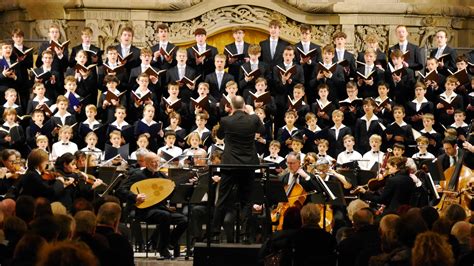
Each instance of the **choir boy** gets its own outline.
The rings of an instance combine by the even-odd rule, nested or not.
[[[305,142],[305,144],[303,150],[306,153],[311,152],[316,150],[316,147],[319,140],[318,136],[320,135],[322,131],[321,129],[317,124],[318,119],[316,115],[310,112],[305,115],[306,126],[303,130],[303,138]]]
[[[389,98],[388,93],[389,95],[389,85],[384,82],[380,82],[377,87],[378,95],[375,99],[375,101],[377,106],[374,111],[374,112],[380,120],[381,118],[383,125],[387,125],[394,121],[393,120],[392,110],[394,105],[394,101],[393,100]]]
[[[306,24],[300,24],[300,42],[295,44],[296,52],[296,62],[303,66],[305,80],[304,84],[308,89],[310,86],[310,79],[316,68],[318,62],[322,61],[321,50],[320,46],[311,42],[312,37],[311,26]],[[312,90],[307,91],[307,98],[308,102],[314,102],[316,98],[315,92]]]
[[[414,138],[413,133],[412,126],[408,124],[404,121],[405,115],[405,107],[398,105],[393,108],[394,122],[387,127],[385,131],[387,142],[388,140],[388,147],[390,147],[396,142],[401,143],[409,147],[414,144]],[[412,152],[409,153],[412,154]]]
[[[383,71],[387,68],[387,58],[386,54],[382,51],[380,49],[377,35],[371,34],[369,34],[365,39],[366,50],[367,49],[373,49],[376,55],[375,56],[374,60],[375,66],[379,69]],[[360,52],[357,57],[357,61],[364,63],[366,63],[365,60],[365,54],[364,52]]]
[[[178,82],[180,90],[180,98],[187,102],[195,93],[197,79],[196,78],[200,79],[205,77],[196,77],[196,71],[191,67],[186,64],[187,60],[187,52],[184,48],[179,48],[176,52],[176,58],[177,64],[173,67],[169,68],[166,72],[166,84],[169,84],[171,82]],[[194,82],[186,81],[188,79]]]
[[[436,131],[433,127],[435,123],[435,118],[433,114],[431,113],[425,113],[422,117],[423,125],[423,129],[419,132],[425,136],[427,136],[429,140],[429,144],[428,149],[431,153],[436,154],[437,154],[442,145],[442,135]]]
[[[310,83],[310,87],[313,88],[317,87],[322,84],[327,84],[329,88],[329,100],[341,99],[344,94],[340,93],[344,90],[345,81],[343,67],[340,65],[333,62],[333,59],[335,55],[335,48],[331,45],[326,45],[322,50],[322,62],[319,62],[318,65],[312,75]]]
[[[248,92],[247,100],[247,104],[255,108],[253,109],[259,108],[263,108],[265,111],[266,115],[271,116],[275,116],[277,110],[276,107],[275,101],[273,96],[270,96],[270,100],[266,103],[264,101],[260,101]],[[260,77],[255,80],[255,92],[251,92],[257,97],[262,95],[267,92],[268,86],[267,81],[264,77]]]
[[[454,121],[453,116],[455,110],[459,109],[463,109],[463,100],[461,96],[454,92],[455,88],[459,85],[458,79],[454,76],[450,76],[446,78],[445,88],[445,92],[438,96],[438,102],[436,106],[437,112],[437,117],[440,123],[446,128],[450,126]]]
[[[160,108],[159,119],[160,121],[164,121],[166,127],[167,126],[168,116],[171,112],[175,112],[179,113],[182,118],[186,118],[186,120],[181,122],[188,126],[189,117],[187,112],[188,110],[188,106],[182,99],[178,98],[179,94],[179,84],[176,82],[169,82],[167,88],[168,94],[169,94],[168,98],[163,98],[160,104]]]
[[[24,33],[20,28],[16,28],[11,31],[11,36],[14,43],[13,46],[13,53],[15,57],[14,61],[20,62],[18,69],[17,75],[21,77],[18,81],[19,83],[21,104],[24,108],[29,99],[29,89],[31,84],[28,78],[28,70],[33,69],[33,51],[28,47],[23,44],[24,40]]]
[[[150,81],[148,86],[151,91],[156,93],[158,97],[161,96],[160,85],[161,87],[160,78],[161,74],[156,74],[159,70],[151,65],[153,55],[151,49],[147,48],[142,48],[140,51],[140,57],[139,57],[141,64],[132,69],[131,69],[128,83],[129,85],[129,89],[135,89],[139,86],[136,82],[137,77],[142,73],[146,73],[150,75],[149,76]],[[148,69],[152,69],[155,73],[150,74]]]
[[[371,149],[371,150],[367,152],[363,155],[362,159],[365,160],[360,163],[361,169],[366,170],[373,170],[378,171],[379,169],[382,165],[384,157],[384,153],[380,150],[382,143],[382,137],[379,135],[375,134],[371,136],[370,135],[369,141]]]
[[[335,46],[335,55],[333,59],[333,63],[338,63],[344,66],[344,75],[346,84],[350,79],[352,77],[354,77],[356,68],[355,59],[354,55],[348,51],[347,51],[345,47],[347,39],[347,35],[343,32],[336,32],[332,37],[333,42]],[[340,91],[342,92],[338,92],[338,96],[340,99],[345,97],[345,91]]]
[[[339,165],[343,165],[349,163],[353,163],[358,164],[359,162],[358,161],[362,159],[362,156],[358,151],[354,150],[355,140],[354,136],[350,135],[346,135],[343,139],[345,150],[338,155],[337,158],[337,164]]]
[[[169,35],[169,28],[167,24],[162,23],[157,26],[159,42],[152,47],[151,48],[153,55],[153,60],[152,65],[160,69],[168,69],[177,64],[174,58],[174,54],[176,47],[175,45],[169,42],[168,33]]]
[[[102,121],[106,121],[107,124],[112,121],[115,112],[115,108],[120,105],[126,106],[126,101],[124,93],[119,91],[116,87],[119,85],[119,81],[117,77],[112,75],[109,75],[104,78],[104,83],[105,81],[107,87],[107,91],[103,93],[99,101],[99,105],[101,109],[102,113]],[[115,95],[109,97],[106,95],[110,93]]]
[[[145,73],[140,73],[137,78],[136,81],[138,85],[138,88],[130,93],[130,101],[129,105],[130,115],[129,119],[132,121],[137,121],[135,120],[141,119],[141,115],[143,112],[143,107],[148,104],[155,105],[158,101],[155,94],[148,88],[150,77]]]
[[[375,63],[376,57],[376,53],[374,49],[369,48],[364,51],[364,59],[365,64],[358,65],[357,70],[357,84],[361,93],[362,98],[371,97],[376,97],[377,93],[377,87],[379,83],[384,81],[384,71],[376,66]]]
[[[284,120],[286,121],[284,126],[278,129],[277,136],[277,140],[281,143],[282,149],[282,154],[286,156],[286,154],[290,151],[291,147],[291,138],[295,137],[296,135],[300,134],[299,130],[295,125],[295,123],[298,117],[296,111],[292,110],[290,110],[285,113]]]
[[[152,105],[145,105],[143,112],[143,118],[135,123],[135,127],[134,132],[135,138],[141,134],[146,133],[150,134],[150,150],[157,150],[158,148],[159,142],[163,136],[162,122],[158,122],[154,120],[155,114],[155,107]]]
[[[15,149],[22,152],[23,155],[25,155],[25,151],[24,147],[25,141],[25,135],[23,129],[17,122],[17,111],[13,108],[6,108],[3,113],[3,118],[4,122],[0,128],[0,147],[3,149]]]
[[[96,146],[98,143],[99,137],[92,131],[88,133],[87,134],[84,138],[86,145],[81,151],[85,152],[88,155],[95,155],[97,159],[98,158],[102,158],[102,150],[96,147]]]
[[[244,41],[245,31],[243,27],[237,26],[232,28],[232,35],[234,39],[234,42],[225,46],[225,53],[227,56],[227,61],[228,73],[237,79],[239,77],[239,73],[243,64],[249,61],[249,58],[247,57],[248,51],[250,45]],[[235,55],[237,56],[232,56],[231,54]]]
[[[19,116],[23,115],[23,109],[17,103],[17,92],[14,88],[10,88],[5,91],[4,98],[6,101],[0,108],[0,113],[2,113],[3,115],[4,110],[8,109],[9,108],[15,109],[15,110]]]
[[[434,159],[435,157],[432,153],[428,152],[429,140],[428,138],[424,136],[421,136],[417,138],[416,141],[418,152],[413,155],[412,158],[415,159]]]
[[[170,159],[166,160],[165,157],[170,156],[173,158],[180,156],[183,152],[182,149],[174,145],[176,140],[176,136],[174,131],[167,131],[164,133],[164,137],[165,145],[158,149],[157,154],[160,155],[161,159],[162,162],[166,162]]]
[[[317,157],[326,159],[326,160],[331,163],[336,160],[328,154],[329,146],[329,141],[325,139],[321,139],[318,141],[317,148],[318,152]]]
[[[35,62],[42,61],[42,66],[33,69],[34,77],[34,82],[44,83],[46,90],[46,94],[49,99],[55,99],[57,96],[62,94],[62,89],[59,84],[60,78],[62,77],[59,72],[53,69],[52,65],[54,53],[49,50],[45,50],[45,51],[41,53],[41,61],[39,57]]]
[[[431,101],[427,100],[425,96],[427,91],[425,84],[421,82],[417,82],[415,85],[415,99],[410,102],[406,103],[407,111],[407,119],[413,127],[415,129],[420,131],[423,127],[423,115],[428,113],[433,114],[434,112],[434,105]]]
[[[83,50],[77,51],[75,59],[76,59],[77,65],[76,64],[68,69],[65,75],[67,76],[71,75],[76,79],[77,87],[77,93],[82,97],[87,98],[85,104],[95,103],[97,98],[97,87],[98,85],[97,80],[98,78],[97,69],[94,67],[90,69],[83,69],[82,66],[85,66],[87,62],[87,52]]]
[[[206,42],[207,38],[207,31],[203,28],[197,28],[194,32],[196,43],[197,44],[187,49],[187,57],[188,59],[187,64],[197,71],[197,74],[204,78],[209,74],[215,71],[214,58],[218,53],[217,48],[207,44]]]
[[[269,38],[260,42],[259,44],[261,48],[261,53],[260,60],[264,62],[268,67],[270,71],[274,71],[274,67],[279,64],[283,61],[283,53],[285,49],[288,45],[288,43],[280,38],[280,30],[282,23],[278,20],[271,20],[269,23]]]
[[[457,109],[454,113],[454,123],[449,126],[456,129],[458,133],[458,137],[460,141],[466,141],[468,134],[469,125],[465,122],[466,116],[464,111],[462,110]]]
[[[390,55],[391,60],[394,65],[390,64],[385,73],[385,79],[390,86],[390,90],[392,93],[392,99],[398,104],[403,104],[405,103],[414,96],[413,90],[413,86],[415,82],[414,75],[412,70],[404,67],[403,62],[404,59],[403,54],[400,50],[393,50]]]
[[[421,53],[420,48],[416,45],[410,42],[408,42],[408,38],[409,34],[405,25],[398,25],[395,30],[396,35],[398,40],[398,43],[391,47],[389,51],[398,49],[402,51],[404,54],[408,53],[408,56],[404,56],[405,60],[404,61],[404,65],[414,71],[418,71],[422,70],[423,66],[423,62]]]
[[[351,128],[343,124],[344,118],[344,113],[339,110],[334,110],[332,114],[332,119],[334,126],[328,129],[328,138],[331,145],[330,154],[334,157],[344,150],[343,140],[344,136],[348,135],[352,135]]]
[[[227,82],[234,80],[234,76],[224,71],[226,59],[226,56],[223,54],[217,54],[214,58],[215,71],[205,76],[205,82],[209,84],[210,88],[210,95],[219,102],[224,92]]]
[[[383,130],[380,124],[378,117],[374,114],[374,110],[376,106],[375,101],[371,98],[365,98],[363,101],[363,109],[365,114],[356,121],[355,130],[355,138],[357,139],[357,143],[356,150],[360,152],[360,153],[364,153],[370,150],[369,137],[374,134],[383,135]]]
[[[429,57],[426,61],[426,65],[425,74],[426,75],[433,71],[436,73],[435,78],[431,79],[423,79],[420,75],[420,81],[422,81],[426,84],[427,88],[427,92],[426,97],[431,102],[435,101],[436,97],[440,94],[445,90],[444,86],[446,78],[447,77],[438,72],[438,61],[437,59],[433,57]]]
[[[195,115],[195,129],[192,131],[198,133],[202,141],[202,144],[205,148],[206,149],[210,146],[211,142],[211,137],[210,139],[211,132],[206,126],[209,116],[207,112],[203,111],[204,112],[200,112]]]
[[[88,66],[92,64],[96,64],[99,66],[103,65],[102,58],[102,51],[96,46],[91,43],[93,35],[93,30],[89,27],[84,27],[81,31],[81,37],[82,43],[72,48],[70,57],[69,62],[69,67],[74,67],[76,64],[76,53],[82,50],[87,52],[87,58],[85,66]]]
[[[120,43],[115,46],[119,56],[121,64],[126,66],[125,67],[127,75],[130,75],[130,70],[140,65],[140,58],[139,60],[140,53],[140,49],[132,44],[133,40],[134,33],[133,28],[129,26],[125,26],[120,30],[119,35],[119,41]]]
[[[316,102],[312,104],[311,109],[312,112],[317,115],[318,119],[318,125],[322,128],[329,127],[333,125],[330,116],[336,108],[335,104],[331,101],[328,100],[329,90],[329,86],[326,84],[320,84],[317,89],[317,93],[319,97]]]
[[[55,160],[59,157],[66,153],[69,153],[74,154],[78,149],[77,145],[73,142],[70,141],[73,135],[73,130],[71,126],[65,125],[59,129],[59,141],[55,143],[52,145],[52,149],[51,156],[53,160]]]
[[[249,95],[249,92],[255,92],[256,82],[258,78],[265,78],[268,82],[271,78],[271,70],[265,62],[259,60],[261,53],[261,47],[258,45],[250,45],[248,49],[249,61],[243,64],[240,69],[239,76],[239,87],[242,94],[245,99],[247,99]]]
[[[56,81],[61,82],[63,78],[62,72],[64,73],[68,65],[68,54],[69,54],[67,45],[61,48],[54,46],[54,48],[51,47],[51,43],[54,42],[60,43],[59,39],[60,39],[61,35],[60,34],[60,30],[59,26],[55,24],[50,24],[48,31],[48,36],[49,40],[41,44],[38,50],[38,54],[42,55],[44,51],[48,50],[51,51],[53,56],[51,64],[51,68],[59,73],[58,80]],[[38,69],[40,67],[45,63],[41,60],[36,60],[35,64]]]
[[[12,56],[13,47],[12,42],[4,42],[0,43],[1,47],[0,70],[0,93],[4,94],[6,89],[11,88],[18,89],[20,88],[19,83],[22,77],[17,75],[18,70],[18,66],[11,66],[16,62],[12,61],[15,59]],[[3,98],[2,95],[0,94],[0,98]]]

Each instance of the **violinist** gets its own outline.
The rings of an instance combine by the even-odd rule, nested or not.
[[[79,171],[77,167],[76,159],[74,155],[70,153],[65,153],[56,160],[55,164],[55,168],[58,173],[66,178],[73,179],[74,183],[74,186],[70,186],[65,189],[59,196],[59,200],[69,209],[71,208],[72,204],[76,198],[82,197],[92,202],[94,195],[94,189],[99,186],[103,183],[101,179],[96,179],[91,181],[88,176],[84,173]]]
[[[70,187],[73,183],[72,179],[61,177],[46,178],[46,167],[49,162],[48,154],[43,150],[39,149],[35,149],[28,155],[28,169],[21,179],[17,189],[20,195],[29,195],[35,198],[40,197],[46,198],[52,202],[56,200],[58,195],[62,193],[65,188]]]
[[[361,199],[369,200],[376,203],[383,204],[386,206],[385,213],[396,211],[399,207],[410,203],[410,200],[415,192],[416,187],[414,181],[409,175],[409,170],[406,165],[407,159],[404,157],[398,157],[392,156],[387,163],[387,172],[388,174],[386,184],[379,195],[373,192],[369,192],[360,186],[359,191],[363,194]]]
[[[16,162],[20,159],[20,155],[14,150],[10,149],[6,149],[1,152],[1,157],[0,178],[0,195],[6,194],[9,189],[15,182],[23,172],[19,167],[18,163]]]

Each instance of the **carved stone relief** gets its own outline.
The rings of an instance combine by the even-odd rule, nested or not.
[[[389,43],[388,41],[389,31],[388,26],[384,25],[369,25],[371,26],[363,25],[355,25],[354,42],[354,50],[361,51],[365,50],[365,38],[369,35],[375,34],[374,35],[378,36],[379,47],[382,51],[386,51],[389,47],[388,48]]]

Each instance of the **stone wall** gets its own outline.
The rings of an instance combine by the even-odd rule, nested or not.
[[[80,42],[80,29],[87,25],[94,30],[93,42],[102,48],[117,41],[117,36],[121,28],[127,25],[133,26],[135,31],[135,43],[138,47],[155,44],[156,40],[155,31],[158,24],[163,22],[169,24],[171,31],[170,38],[172,42],[181,45],[188,45],[194,41],[193,30],[198,27],[205,27],[210,35],[216,35],[237,25],[265,32],[269,20],[276,18],[284,22],[281,32],[282,38],[297,43],[299,34],[298,27],[302,22],[312,25],[313,29],[314,42],[321,44],[329,43],[331,36],[335,31],[342,30],[348,35],[348,49],[359,51],[364,49],[363,40],[367,34],[374,33],[379,36],[380,44],[383,51],[396,42],[394,31],[397,24],[407,25],[411,41],[427,49],[433,47],[433,36],[438,29],[446,29],[450,38],[450,45],[456,47],[474,47],[474,5],[466,6],[466,1],[460,0],[445,1],[385,0],[314,0],[310,1],[294,0],[273,1],[265,0],[164,0],[158,1],[136,0],[42,0],[40,6],[36,0],[3,0],[0,4],[0,37],[8,39],[10,28],[19,27],[24,30],[28,42],[37,42],[46,39],[48,26],[52,23],[60,24],[62,35],[74,44]]]

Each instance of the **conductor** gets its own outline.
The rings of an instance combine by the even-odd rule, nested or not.
[[[222,164],[240,164],[245,165],[254,164],[259,164],[259,160],[257,154],[255,144],[255,137],[256,133],[264,133],[265,129],[259,118],[250,110],[246,109],[245,103],[243,97],[239,96],[234,96],[231,101],[231,106],[232,110],[230,115],[221,119],[220,127],[217,133],[218,137],[225,140],[225,147],[222,159]],[[251,215],[251,197],[254,178],[254,169],[221,169],[222,173],[218,193],[213,222],[213,229],[215,237],[219,235],[225,211],[234,208],[234,202],[231,196],[233,187],[236,186],[240,203],[242,208],[244,240],[249,238],[249,219]]]

